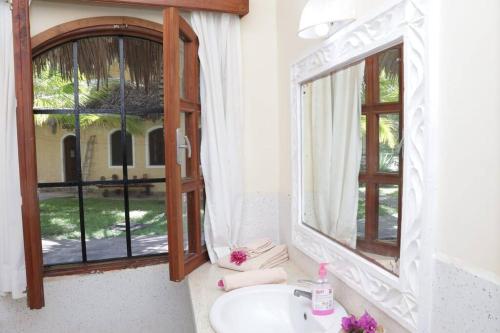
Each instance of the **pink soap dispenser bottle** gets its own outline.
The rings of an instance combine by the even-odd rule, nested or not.
[[[326,270],[327,263],[321,263],[319,269],[317,282],[313,285],[312,290],[312,312],[314,315],[323,316],[332,314],[334,311],[334,306],[333,289],[327,278],[327,268]]]

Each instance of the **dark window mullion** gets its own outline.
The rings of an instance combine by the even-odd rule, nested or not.
[[[82,256],[82,261],[87,262],[86,240],[85,227],[85,220],[83,196],[81,161],[80,132],[79,96],[79,84],[78,51],[78,43],[76,40],[73,44],[73,84],[74,94],[75,116],[75,125],[76,147],[76,166],[77,170],[78,192],[79,207],[81,240]]]
[[[121,140],[122,158],[122,162],[124,185],[124,201],[125,215],[126,235],[127,257],[132,257],[130,221],[129,204],[128,172],[127,133],[125,106],[125,75],[124,52],[123,37],[119,37],[119,58],[120,80],[120,103],[121,125]]]

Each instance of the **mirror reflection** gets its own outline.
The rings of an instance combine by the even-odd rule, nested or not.
[[[401,218],[403,130],[402,44],[366,58],[362,61],[309,82],[302,84],[302,222],[311,228],[351,249],[395,274],[399,274],[399,262]]]

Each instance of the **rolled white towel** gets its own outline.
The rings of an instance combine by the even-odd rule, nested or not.
[[[237,273],[228,275],[222,278],[218,285],[226,291],[230,291],[239,288],[247,287],[256,285],[267,284],[281,284],[287,282],[287,273],[283,268],[279,267],[280,268],[265,269],[253,270],[245,272]]]

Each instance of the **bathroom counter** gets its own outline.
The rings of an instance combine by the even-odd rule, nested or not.
[[[225,292],[217,287],[218,280],[225,275],[237,272],[230,270],[221,268],[216,265],[206,263],[190,274],[188,278],[188,282],[193,310],[196,329],[196,333],[215,333],[211,327],[209,317],[210,309],[217,298],[225,293]],[[278,266],[281,266],[287,271],[289,284],[296,284],[297,280],[309,278],[306,273],[302,271],[290,261]]]

